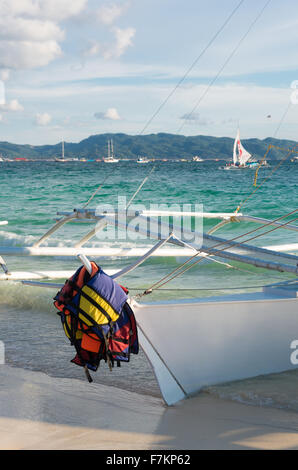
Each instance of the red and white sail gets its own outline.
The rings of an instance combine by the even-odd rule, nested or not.
[[[235,166],[237,164],[241,165],[245,165],[247,161],[251,158],[251,154],[244,148],[240,140],[240,134],[239,129],[238,129],[236,138],[234,143],[233,154],[233,162]]]

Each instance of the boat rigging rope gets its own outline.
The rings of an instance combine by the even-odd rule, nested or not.
[[[268,284],[263,284],[261,285],[256,285],[232,287],[231,286],[227,287],[223,286],[210,288],[185,288],[181,289],[177,288],[158,288],[154,289],[154,290],[174,292],[179,291],[183,292],[186,291],[207,291],[228,290],[233,290],[252,289],[268,287]],[[127,289],[130,291],[137,291],[141,289],[146,289],[145,287],[141,288],[142,287],[129,287],[128,285]],[[297,282],[297,281],[296,277],[294,280],[290,280],[289,283],[294,282],[292,281]]]
[[[98,187],[95,191],[91,196],[87,202],[83,207],[84,210],[87,207],[91,201],[100,190],[103,186],[107,180],[111,175],[114,172],[111,172],[107,175],[106,175],[105,179],[103,181]]]
[[[235,47],[227,58],[218,72],[213,78],[193,108],[190,113],[187,113],[187,119],[185,119],[179,128],[177,132],[178,133],[181,131],[185,124],[197,109],[201,102],[207,94],[215,82],[219,77],[223,71],[235,54],[252,29],[263,13],[264,11],[271,1],[272,0],[268,0],[264,5],[261,10],[255,18],[251,23],[245,33],[240,39]]]
[[[182,274],[203,260],[204,258],[201,257],[201,258],[196,261],[190,266],[189,266],[182,271],[170,278],[169,280],[162,284],[160,285],[163,285],[178,276]],[[265,233],[260,234],[250,238],[244,241],[237,244],[237,245],[241,245],[246,242],[257,238],[267,234],[280,228],[282,227],[274,227],[274,228],[270,230]],[[287,225],[287,224],[296,220],[298,220],[298,217],[297,217],[286,223],[281,226],[283,226]],[[228,249],[230,247],[228,247],[221,249],[220,252],[222,252]],[[208,255],[208,256],[212,256],[212,253]]]
[[[138,188],[129,201],[126,206],[126,210],[128,209],[132,202],[135,198],[141,189],[148,179],[155,169],[155,166],[153,166],[150,171],[148,175],[147,175],[139,186]]]
[[[287,114],[290,109],[292,104],[290,100],[285,111],[281,118],[279,123],[273,135],[273,137],[276,137],[277,133],[279,130]]]
[[[155,170],[155,166],[153,166],[148,174],[139,186],[137,190],[131,198],[128,203],[126,207],[126,211],[128,208],[131,204],[133,200],[139,192],[150,176],[153,171]],[[91,196],[87,202],[83,207],[84,210],[87,207],[91,201],[104,185],[105,183],[112,174],[113,172],[112,170],[110,173],[106,175],[105,179],[103,181],[98,187],[95,191]]]
[[[145,295],[149,294],[158,288],[166,284],[175,278],[183,274],[188,270],[203,260],[208,256],[217,255],[231,247],[226,245],[226,247],[207,254],[203,258],[202,256],[197,260],[189,266],[187,266],[184,270],[179,271],[202,253],[199,251],[195,254],[189,258],[183,263],[161,279],[155,283],[149,288],[145,290],[142,294],[139,294],[135,297],[139,298]],[[280,217],[261,226],[251,230],[243,234],[237,236],[231,239],[220,242],[210,248],[213,249],[226,244],[231,245],[231,242],[255,232],[269,225],[290,216],[291,215],[298,211],[298,209],[295,209],[287,214]],[[237,243],[233,243],[233,247],[240,246],[245,243],[252,240],[272,232],[287,225],[298,219],[298,217],[293,219],[269,230],[266,232],[262,233],[241,241]]]
[[[213,36],[186,72],[171,91],[164,101],[162,102],[154,113],[144,126],[140,133],[141,136],[144,132],[153,120],[159,113],[179,87],[199,61],[212,44],[222,31],[229,22],[236,12],[240,7],[245,0],[241,0],[229,15],[221,26]]]
[[[262,164],[266,159],[268,154],[272,147],[273,148],[280,150],[283,150],[289,152],[289,156],[288,154],[283,160],[284,161],[293,153],[298,153],[293,149],[287,149],[281,148],[272,144],[269,144],[267,149],[264,155],[261,159],[255,172],[253,186],[257,187],[256,186],[258,175],[259,170],[262,165]]]
[[[291,149],[284,149],[279,147],[272,144],[269,144],[267,149],[264,155],[260,161],[258,166],[255,172],[253,186],[257,188],[251,192],[252,193],[237,207],[236,211],[237,213],[240,209],[253,194],[262,186],[283,163],[294,153],[298,153],[297,145]],[[266,158],[271,148],[275,148],[281,150],[285,150],[289,153],[274,167],[272,171],[268,176],[268,177],[264,179],[260,185],[256,187],[258,175],[259,170],[263,162]],[[291,100],[288,104],[286,109],[273,135],[275,139],[277,134],[290,108],[292,103],[291,104]]]
[[[251,271],[241,268],[239,268],[230,264],[226,262],[220,261],[212,257],[207,257],[206,255],[205,260],[206,261],[213,262],[224,266],[227,268],[237,270],[248,273],[251,273]],[[175,239],[176,239],[185,245],[194,250],[194,248],[183,241],[176,236],[175,235]]]
[[[257,181],[258,172],[263,160],[264,160],[268,153],[270,149],[271,148],[276,146],[272,145],[269,145],[267,150],[258,167],[256,170],[254,180],[254,186],[256,186],[256,188],[253,190],[251,192],[238,206],[235,211],[236,215],[239,211],[248,200],[265,184],[265,182],[269,180],[272,176],[285,161],[294,153],[298,153],[297,145],[291,149],[286,150],[288,151],[287,155],[277,163],[277,164],[272,170],[266,178],[262,180],[262,182],[257,186],[256,185]]]

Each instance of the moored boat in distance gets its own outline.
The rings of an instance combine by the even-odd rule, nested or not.
[[[150,162],[150,160],[148,158],[144,157],[140,157],[137,159],[137,163],[141,164],[145,164]]]
[[[103,159],[104,163],[118,163],[119,161],[119,160],[112,157],[108,157]]]
[[[204,161],[201,157],[197,156],[194,156],[192,159],[193,162],[203,162]]]
[[[120,161],[117,159],[115,159],[114,154],[113,140],[111,139],[112,140],[108,140],[108,157],[104,157],[103,160],[106,163],[117,163]]]
[[[62,153],[61,157],[56,157],[53,159],[57,162],[66,162],[67,160],[65,159],[64,150],[64,142],[62,139]]]

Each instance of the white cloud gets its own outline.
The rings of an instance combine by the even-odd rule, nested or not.
[[[10,76],[10,71],[6,69],[2,69],[0,72],[0,80],[4,82],[8,80]]]
[[[38,113],[36,116],[36,124],[40,126],[47,126],[52,120],[52,118],[50,114],[46,113]]]
[[[0,7],[2,15],[9,16],[21,16],[54,20],[57,21],[61,21],[80,13],[87,4],[87,0],[0,0]]]
[[[64,34],[58,26],[58,25],[51,21],[44,21],[37,19],[33,19],[17,17],[0,17],[0,40],[11,41],[46,41],[55,38],[58,40],[64,40]]]
[[[7,103],[0,104],[0,109],[3,111],[8,112],[12,111],[11,112],[23,111],[24,109],[17,99],[14,99]]]
[[[95,56],[99,54],[101,50],[101,47],[99,43],[95,41],[91,41],[88,46],[83,52],[83,56],[86,57],[91,57]]]
[[[106,112],[98,112],[93,115],[98,119],[111,120],[119,120],[121,119],[116,108],[108,108]]]
[[[55,40],[40,42],[22,41],[0,41],[0,65],[12,69],[18,69],[39,67],[44,66],[56,58],[61,55],[61,48]]]
[[[130,4],[127,2],[122,5],[117,4],[113,3],[109,5],[104,5],[97,10],[97,14],[96,15],[98,20],[103,23],[107,25],[110,25],[114,23],[116,19],[122,15],[126,10]]]
[[[0,68],[13,69],[20,69],[33,68],[47,65],[53,60],[61,55],[61,48],[59,42],[63,40],[65,36],[64,32],[60,27],[58,23],[81,12],[87,4],[87,0],[0,0],[0,9],[1,13],[0,24]]]
[[[105,43],[101,43],[97,41],[90,41],[87,47],[83,50],[82,54],[84,58],[89,58],[100,55],[106,60],[116,59],[123,55],[128,47],[133,45],[132,39],[135,35],[135,29],[131,28],[121,29],[117,27],[112,27],[111,31],[114,37],[113,41],[109,44]]]
[[[17,99],[12,99],[7,106],[9,111],[23,111],[24,109],[22,105],[21,105]]]
[[[5,90],[5,86],[3,81],[0,81],[0,105],[4,105],[6,101],[5,96],[6,95]]]
[[[196,124],[194,125],[206,126],[210,125],[214,123],[212,120],[202,117],[201,116],[201,115],[195,112],[191,113],[190,111],[190,113],[186,113],[181,116],[180,119],[186,121],[186,122]]]
[[[118,57],[123,54],[127,47],[132,46],[132,39],[135,35],[135,31],[136,32],[134,28],[127,28],[125,29],[115,28],[114,31],[116,38],[116,53]]]
[[[130,27],[125,29],[117,28],[119,27],[114,27],[112,31],[113,31],[115,38],[114,44],[110,45],[104,50],[103,55],[104,59],[118,58],[122,55],[128,47],[133,45],[132,40],[135,35],[136,30]]]

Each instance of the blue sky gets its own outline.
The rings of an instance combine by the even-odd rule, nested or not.
[[[0,97],[0,140],[28,144],[52,144],[63,140],[77,142],[93,134],[109,132],[122,132],[135,135],[162,132],[196,135],[234,136],[239,122],[242,138],[273,136],[298,140],[298,127],[297,104],[290,101],[295,91],[290,85],[298,78],[298,24],[297,3],[293,0],[241,0],[131,0],[0,0],[0,79],[5,88],[5,101]],[[234,10],[232,17],[177,89],[173,91],[181,79]],[[251,27],[266,3],[263,13]],[[279,124],[287,109],[283,124]],[[158,114],[150,121],[160,107]]]

